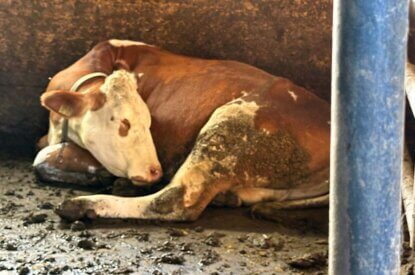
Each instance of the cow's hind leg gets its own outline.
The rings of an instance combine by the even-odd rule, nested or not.
[[[67,142],[44,147],[37,155],[33,164],[34,169],[37,176],[42,182],[64,183],[87,187],[106,185],[111,184],[115,177],[110,174],[89,152],[70,142]]]
[[[316,229],[320,231],[327,232],[328,218],[328,207],[329,195],[328,194],[317,197],[299,200],[279,202],[265,202],[254,205],[251,209],[252,217],[270,220],[276,222],[281,225],[301,230]]]
[[[302,227],[304,223],[319,227],[324,228],[327,223],[327,207],[329,202],[328,185],[328,168],[310,177],[309,182],[306,186],[300,186],[296,189],[290,190],[269,190],[270,192],[263,190],[244,190],[239,193],[241,200],[251,199],[252,204],[251,212],[254,217],[259,217],[272,220],[282,224],[298,227]],[[258,201],[252,201],[254,198]]]
[[[263,202],[253,205],[252,209],[252,213],[256,215],[261,215],[261,213],[268,213],[274,211],[286,210],[301,209],[316,208],[323,207],[327,207],[329,200],[329,194],[325,194],[317,197],[301,199],[297,200],[287,201],[277,201]]]
[[[325,201],[319,198],[326,198],[328,195],[329,183],[328,179],[329,175],[329,168],[324,168],[301,180],[299,184],[295,184],[295,187],[286,189],[287,188],[282,189],[265,187],[242,187],[231,190],[237,196],[238,196],[241,202],[246,205],[255,205],[267,202],[275,203],[276,206],[280,209],[303,208],[307,208],[319,205]],[[327,206],[328,201],[326,201]]]
[[[293,189],[276,189],[264,187],[252,187],[238,186],[224,193],[218,194],[212,203],[215,205],[226,206],[240,206],[242,205],[253,206],[252,211],[259,215],[264,208],[264,212],[269,213],[271,208],[277,211],[288,209],[293,209],[321,207],[328,205],[328,177],[329,169],[327,168],[308,177],[308,179],[305,184],[300,185]]]

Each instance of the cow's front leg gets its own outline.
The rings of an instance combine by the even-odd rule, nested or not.
[[[145,219],[172,220],[179,221],[196,219],[198,211],[194,209],[188,209],[184,207],[183,200],[184,188],[179,186],[170,186],[153,195],[138,197],[122,197],[110,195],[95,195],[78,197],[64,201],[55,211],[62,217],[69,220],[76,220],[84,218],[94,219],[97,218],[124,218]]]
[[[71,142],[63,143],[47,146],[38,153],[33,164],[36,175],[42,182],[53,182],[73,184],[83,186],[94,186],[111,184],[115,177],[110,174],[88,151]]]
[[[218,193],[228,189],[230,185],[230,181],[224,178],[215,176],[211,173],[212,163],[208,162],[197,162],[190,156],[178,171],[172,182],[163,189],[153,194],[145,196],[131,198],[106,195],[100,195],[84,196],[71,199],[65,201],[60,205],[56,211],[61,217],[71,220],[76,220],[84,217],[91,218],[123,218],[146,219],[173,221],[188,221],[196,219],[209,203]]]

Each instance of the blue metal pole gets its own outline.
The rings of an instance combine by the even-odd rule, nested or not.
[[[330,223],[329,274],[398,274],[400,263],[400,236],[401,232],[400,209],[400,187],[403,144],[404,98],[404,76],[408,23],[408,0],[334,0],[334,7],[332,90],[332,126]]]

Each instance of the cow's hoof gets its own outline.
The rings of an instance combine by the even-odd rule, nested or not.
[[[265,203],[260,203],[256,204],[251,207],[251,213],[252,217],[257,218],[273,219],[275,217],[279,217],[280,215],[278,214],[283,213],[287,213],[282,209],[284,208],[282,203],[278,202],[263,202]]]
[[[83,218],[94,219],[97,217],[96,213],[91,207],[90,202],[82,199],[70,199],[63,202],[55,209],[55,213],[56,213],[62,218],[66,220],[73,221],[83,219]]]

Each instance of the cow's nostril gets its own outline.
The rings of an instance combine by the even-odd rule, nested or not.
[[[161,175],[161,169],[156,167],[151,167],[149,168],[149,172],[151,176],[151,177],[156,178],[160,177]]]
[[[130,177],[130,181],[131,180],[136,183],[139,182],[145,183],[145,182],[149,183],[157,181],[161,178],[162,174],[162,170],[156,166],[154,167],[149,167],[147,171],[148,171],[146,176],[138,176]]]
[[[158,169],[151,167],[150,170],[150,174],[153,176],[157,176],[159,173]]]

